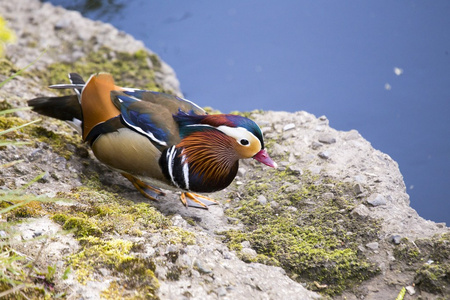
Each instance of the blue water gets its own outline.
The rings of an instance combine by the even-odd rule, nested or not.
[[[318,116],[326,114],[332,127],[341,130],[357,129],[376,148],[388,154],[398,162],[411,198],[411,204],[424,218],[450,224],[450,57],[450,1],[268,1],[258,0],[236,1],[192,1],[174,0],[170,1],[138,0],[79,1],[51,0],[52,3],[79,10],[87,17],[108,22],[141,40],[175,69],[185,96],[202,106],[211,106],[224,112],[235,110],[243,111],[256,109],[294,111],[305,110]],[[393,68],[400,68],[404,73],[395,73]]]

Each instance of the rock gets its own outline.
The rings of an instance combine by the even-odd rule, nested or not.
[[[362,188],[361,184],[357,183],[353,186],[353,189],[356,195],[362,194],[363,192],[363,188]]]
[[[243,241],[242,243],[241,241],[241,246],[244,248],[250,248],[251,246],[250,242],[248,241]]]
[[[273,130],[273,128],[268,126],[263,126],[265,127],[261,127],[261,130],[263,134],[267,134],[272,132]]]
[[[257,200],[261,205],[265,205],[267,202],[267,200],[265,196],[263,195],[259,195],[257,199]]]
[[[331,192],[327,192],[322,195],[324,199],[329,200],[334,199],[335,195]]]
[[[275,201],[271,201],[270,204],[271,208],[276,209],[280,207],[278,206],[280,206],[278,202]]]
[[[329,159],[329,155],[328,151],[323,151],[325,152],[319,152],[318,155],[320,158],[325,159]]]
[[[257,258],[257,253],[254,249],[248,248],[244,248],[241,250],[241,254],[242,256],[244,261],[252,261]]]
[[[395,244],[397,245],[400,244],[401,240],[401,236],[399,235],[394,235],[390,237],[390,241]]]
[[[373,242],[366,244],[366,247],[372,250],[377,250],[379,247],[379,243],[377,242]]]
[[[291,130],[295,128],[295,124],[294,123],[290,123],[288,124],[287,124],[283,127],[283,131],[287,131]]]
[[[344,140],[348,141],[353,140],[359,139],[361,136],[357,130],[351,130],[344,136]]]
[[[227,295],[227,291],[225,287],[221,287],[217,289],[216,292],[217,296],[220,297],[225,297]]]
[[[246,170],[245,168],[241,167],[239,167],[238,170],[238,176],[243,177],[245,176]]]
[[[406,292],[407,291],[409,295],[413,295],[417,292],[415,292],[415,288],[412,286],[407,286],[406,288]]]
[[[195,259],[194,264],[194,268],[200,272],[200,273],[205,274],[209,274],[213,272],[211,268],[207,267],[204,263],[204,262],[199,259]]]
[[[317,175],[320,174],[323,168],[319,166],[313,166],[309,168],[309,171],[313,174]]]
[[[379,194],[371,194],[367,200],[367,202],[373,206],[375,206],[386,205],[387,203],[386,199],[383,195]]]
[[[289,211],[290,211],[294,212],[298,210],[296,207],[293,206],[289,206],[285,208]]]
[[[359,205],[353,209],[351,213],[354,215],[357,215],[363,217],[369,216],[371,214],[370,211],[365,205],[361,204]]]
[[[291,165],[290,167],[289,165],[289,170],[292,172],[297,175],[302,175],[303,173],[302,168],[300,166],[296,165]]]
[[[336,143],[336,138],[330,135],[321,135],[320,137],[319,135],[318,141],[324,144],[332,144]]]
[[[318,142],[314,141],[313,141],[311,145],[311,148],[314,150],[316,150],[323,146],[324,145]]]

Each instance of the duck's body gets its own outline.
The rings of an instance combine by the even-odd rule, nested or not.
[[[51,86],[55,88],[73,88],[77,95],[58,97],[44,97],[32,99],[27,102],[38,113],[79,124],[84,141],[90,144],[94,154],[101,162],[122,173],[145,196],[151,199],[156,199],[163,193],[152,186],[168,189],[186,191],[181,195],[185,205],[205,208],[215,201],[189,192],[206,193],[217,191],[227,187],[233,180],[237,172],[239,159],[252,157],[272,167],[277,166],[267,154],[259,127],[252,121],[244,117],[233,115],[207,115],[204,110],[190,101],[174,96],[156,92],[125,88],[116,86],[110,74],[102,73],[94,75],[85,83],[79,75],[73,73],[69,74],[72,84]]]

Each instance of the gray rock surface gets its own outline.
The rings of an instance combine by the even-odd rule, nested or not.
[[[381,275],[362,283],[358,292],[347,291],[337,299],[394,299],[398,292],[395,285],[386,283],[412,284],[412,278],[404,278],[389,268],[388,261],[392,261],[392,245],[400,243],[399,237],[412,239],[430,237],[434,234],[450,232],[445,225],[422,219],[411,207],[403,179],[396,162],[389,156],[377,150],[355,130],[347,132],[337,131],[329,126],[329,121],[324,115],[318,118],[304,111],[292,113],[270,111],[262,113],[253,113],[252,117],[262,128],[266,138],[282,141],[271,146],[271,155],[281,158],[281,170],[288,168],[300,176],[305,172],[350,183],[362,202],[350,212],[353,216],[372,217],[382,220],[382,230],[378,240],[361,246],[361,251],[368,251],[381,270]],[[156,265],[156,275],[160,283],[158,296],[163,299],[317,299],[320,295],[306,289],[302,284],[289,278],[281,268],[243,261],[223,243],[216,233],[232,228],[240,228],[223,213],[228,204],[212,207],[209,211],[186,209],[179,204],[176,194],[169,193],[163,201],[151,204],[165,215],[171,217],[173,224],[195,234],[197,243],[179,249],[177,245],[166,247],[159,246],[163,236],[157,232],[143,236],[147,256],[154,258]],[[107,24],[87,20],[77,13],[34,0],[0,1],[0,15],[7,20],[18,36],[18,42],[7,47],[6,52],[11,61],[19,67],[23,67],[39,56],[43,49],[49,49],[32,68],[44,71],[47,65],[60,61],[74,61],[104,45],[122,51],[133,52],[144,48],[143,43]],[[0,164],[17,159],[25,160],[11,168],[2,171],[4,185],[21,187],[36,176],[36,168],[47,173],[45,178],[29,189],[37,194],[46,194],[51,197],[62,191],[67,192],[82,185],[80,174],[88,168],[100,174],[102,182],[123,187],[120,192],[123,197],[138,203],[143,198],[118,175],[102,166],[93,159],[87,167],[81,163],[92,154],[87,152],[67,160],[54,152],[44,143],[38,143],[36,148],[9,146],[0,153]],[[24,241],[41,234],[54,236],[44,249],[45,260],[63,266],[65,257],[79,249],[78,241],[69,235],[54,237],[61,227],[44,216],[17,227]],[[82,284],[71,276],[63,283],[72,298],[97,299],[116,277],[107,270],[98,270],[95,280]],[[9,103],[24,107],[24,100],[46,92],[36,78],[17,78],[0,89],[0,99],[8,99]],[[161,86],[181,95],[175,73],[163,62],[161,70],[156,76]],[[237,180],[245,186],[247,175],[252,173],[253,160],[241,163]],[[167,274],[173,265],[185,270],[178,280],[169,280]],[[59,127],[44,119],[43,126],[54,132],[70,132],[70,127]],[[31,257],[43,243],[34,243],[20,249]],[[215,199],[228,199],[228,195],[236,190],[231,186],[224,191],[214,194]],[[243,254],[251,258],[257,254],[250,244],[243,243]],[[262,195],[257,198],[261,204],[269,203],[272,208],[280,204]],[[168,262],[166,254],[179,251],[180,255],[174,263]],[[26,119],[37,118],[32,114],[23,111],[19,116]],[[417,297],[417,291],[410,285],[408,293]],[[301,189],[300,185],[292,185],[286,189]],[[196,226],[191,226],[186,220],[196,220]],[[333,192],[325,196],[333,200]],[[393,237],[393,242],[385,242]]]

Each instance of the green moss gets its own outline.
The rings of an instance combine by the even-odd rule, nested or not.
[[[122,198],[110,191],[108,187],[102,185],[97,176],[89,176],[84,179],[86,186],[78,188],[69,193],[58,193],[59,197],[77,200],[78,205],[61,207],[61,210],[53,215],[53,220],[64,226],[62,228],[75,230],[76,237],[80,240],[81,250],[68,258],[68,263],[74,270],[80,280],[86,281],[94,278],[98,269],[105,268],[109,270],[120,279],[116,283],[112,283],[109,289],[103,293],[103,297],[118,298],[126,298],[132,288],[135,292],[133,299],[156,299],[156,291],[160,285],[154,274],[156,264],[149,258],[142,258],[139,254],[142,250],[142,245],[125,240],[116,238],[117,234],[132,236],[140,236],[145,232],[159,231],[165,238],[163,243],[170,244],[193,244],[196,236],[192,233],[172,225],[170,220],[147,203],[136,203]]]
[[[368,218],[363,222],[350,214],[351,209],[357,205],[357,200],[353,194],[351,185],[326,179],[321,180],[317,177],[306,174],[300,178],[295,173],[287,169],[280,172],[269,171],[264,178],[256,173],[254,180],[250,180],[247,185],[238,187],[242,200],[231,204],[231,208],[226,211],[227,215],[240,220],[245,225],[243,230],[231,230],[223,233],[230,248],[240,253],[243,241],[248,241],[253,249],[258,253],[257,257],[251,259],[263,263],[279,266],[285,269],[292,278],[308,282],[308,288],[317,290],[317,282],[328,287],[323,292],[330,295],[335,295],[377,274],[379,270],[358,251],[358,246],[376,239],[380,226],[378,222]],[[269,202],[264,205],[255,200],[261,193]],[[333,195],[324,198],[324,194]],[[246,259],[241,253],[241,259]]]
[[[52,220],[61,225],[65,225],[64,224],[69,217],[67,215],[58,213],[52,216]]]
[[[11,106],[5,99],[4,101],[0,101],[0,111],[7,110],[12,108],[12,104]]]
[[[397,269],[400,273],[404,270],[415,272],[414,282],[417,288],[433,294],[450,295],[450,234],[446,233],[441,235],[436,235],[430,238],[423,238],[412,241],[406,238],[402,239],[399,245],[396,245],[394,249],[394,256],[396,260],[391,267]]]
[[[416,275],[414,280],[415,284],[419,286],[421,290],[425,291],[430,293],[437,294],[449,295],[450,291],[450,263],[442,264],[435,262],[434,263],[422,265],[416,272]]]
[[[101,268],[107,268],[116,276],[120,278],[119,282],[123,289],[119,289],[113,283],[110,288],[103,295],[115,298],[121,298],[128,294],[127,290],[132,289],[136,290],[135,298],[154,299],[159,285],[158,281],[154,274],[155,266],[151,259],[138,257],[133,251],[140,248],[132,242],[111,237],[118,233],[134,235],[139,235],[143,230],[162,229],[170,228],[170,221],[146,203],[135,204],[119,197],[113,193],[105,191],[97,191],[83,187],[66,196],[77,199],[79,203],[84,204],[82,209],[78,207],[67,207],[65,213],[54,214],[53,220],[64,224],[63,229],[74,229],[82,247],[80,251],[68,258],[69,264],[75,271],[79,279],[85,282],[93,279],[96,271]],[[121,295],[116,297],[112,295]]]
[[[98,236],[102,236],[102,231],[95,223],[88,219],[80,217],[69,217],[65,222],[63,225],[63,229],[66,230],[73,230],[76,237]]]
[[[83,282],[93,279],[92,275],[96,269],[104,267],[114,269],[116,270],[123,262],[134,258],[129,253],[133,245],[132,242],[119,239],[104,240],[93,236],[88,236],[80,238],[80,242],[83,246],[83,249],[69,258],[71,265],[76,271],[78,275],[78,279]]]
[[[36,201],[26,201],[21,205],[7,214],[7,220],[10,221],[20,219],[33,217],[37,217],[41,216],[45,214],[45,212],[42,206],[42,202]],[[14,203],[17,204],[19,203]]]
[[[155,54],[150,54],[145,50],[141,50],[134,53],[116,52],[106,47],[102,47],[96,52],[91,52],[86,56],[73,63],[62,62],[49,65],[46,72],[38,71],[40,72],[33,71],[28,75],[39,77],[44,83],[44,85],[48,85],[68,82],[67,73],[74,72],[81,74],[87,80],[90,75],[101,72],[111,73],[119,86],[137,87],[157,91],[162,91],[155,81],[155,76],[154,72],[162,66],[160,60]]]
[[[422,261],[425,257],[421,252],[418,246],[407,238],[403,238],[400,244],[395,247],[393,252],[396,259],[406,263],[409,265],[411,265],[420,261]]]
[[[9,76],[10,76],[20,70],[20,69],[16,66],[8,59],[4,57],[0,57],[0,75]]]
[[[165,240],[170,244],[180,244],[191,245],[195,244],[195,234],[178,227],[173,226],[163,231],[164,237],[165,235]]]
[[[13,132],[8,133],[5,135],[0,136],[0,140],[18,140],[31,141],[32,143],[43,142],[51,146],[54,151],[68,160],[73,154],[73,149],[75,149],[83,147],[81,139],[78,135],[74,135],[63,133],[57,133],[50,131],[39,125],[33,124],[30,125]],[[25,120],[15,117],[10,117],[0,116],[0,131],[25,124]],[[67,126],[63,122],[56,120],[53,121],[59,126]]]

